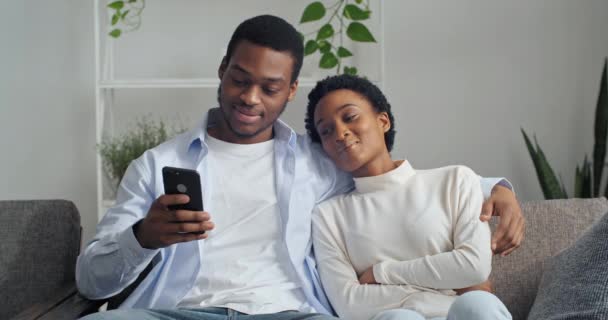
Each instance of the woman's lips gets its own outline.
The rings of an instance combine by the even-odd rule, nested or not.
[[[342,153],[347,152],[353,149],[358,143],[358,141],[352,141],[354,142],[350,142],[346,143],[343,145],[338,149],[338,153]]]

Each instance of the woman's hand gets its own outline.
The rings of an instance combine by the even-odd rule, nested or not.
[[[472,291],[479,290],[486,291],[490,293],[493,293],[493,289],[492,284],[490,280],[486,280],[486,281],[480,284],[465,288],[459,289],[454,289],[455,292],[456,290],[457,295],[461,295],[467,292]]]
[[[360,284],[378,284],[375,279],[374,277],[373,270],[373,266],[372,266],[369,268],[360,275],[359,280]]]

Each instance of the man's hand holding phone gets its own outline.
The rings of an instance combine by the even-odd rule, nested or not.
[[[213,229],[214,225],[210,218],[209,213],[204,211],[175,210],[170,210],[168,206],[184,204],[188,203],[190,200],[188,196],[183,194],[165,194],[156,199],[152,205],[146,217],[133,226],[133,230],[136,238],[143,248],[152,249],[156,249],[166,247],[176,243],[205,239],[208,235],[208,231]]]

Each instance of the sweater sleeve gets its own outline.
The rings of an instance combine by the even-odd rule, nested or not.
[[[399,308],[410,292],[405,286],[393,285],[363,285],[359,283],[357,275],[348,257],[344,241],[340,231],[331,217],[325,216],[317,209],[313,216],[313,239],[315,255],[317,260],[318,269],[324,288],[333,307],[341,318],[356,320],[368,319],[379,312],[388,309]]]
[[[384,261],[373,266],[375,281],[384,284],[407,284],[439,289],[454,289],[466,287],[484,282],[489,277],[491,266],[490,230],[488,224],[479,220],[483,198],[478,176],[466,167],[459,167],[456,177],[458,196],[448,196],[454,203],[449,206],[456,212],[450,212],[453,221],[453,250],[406,261]]]

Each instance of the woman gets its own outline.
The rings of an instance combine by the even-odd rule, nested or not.
[[[351,320],[364,319],[469,319],[511,319],[510,315],[503,304],[491,293],[484,291],[469,291],[462,289],[487,281],[491,270],[490,231],[488,225],[478,220],[483,198],[478,176],[466,166],[453,166],[428,170],[415,170],[407,160],[393,160],[390,154],[395,134],[390,105],[380,90],[368,80],[354,76],[342,75],[328,78],[319,82],[310,94],[306,118],[306,128],[313,141],[320,142],[324,150],[337,166],[353,175],[356,188],[349,194],[338,196],[320,204],[313,218],[314,249],[322,282],[332,304],[340,317]]]

